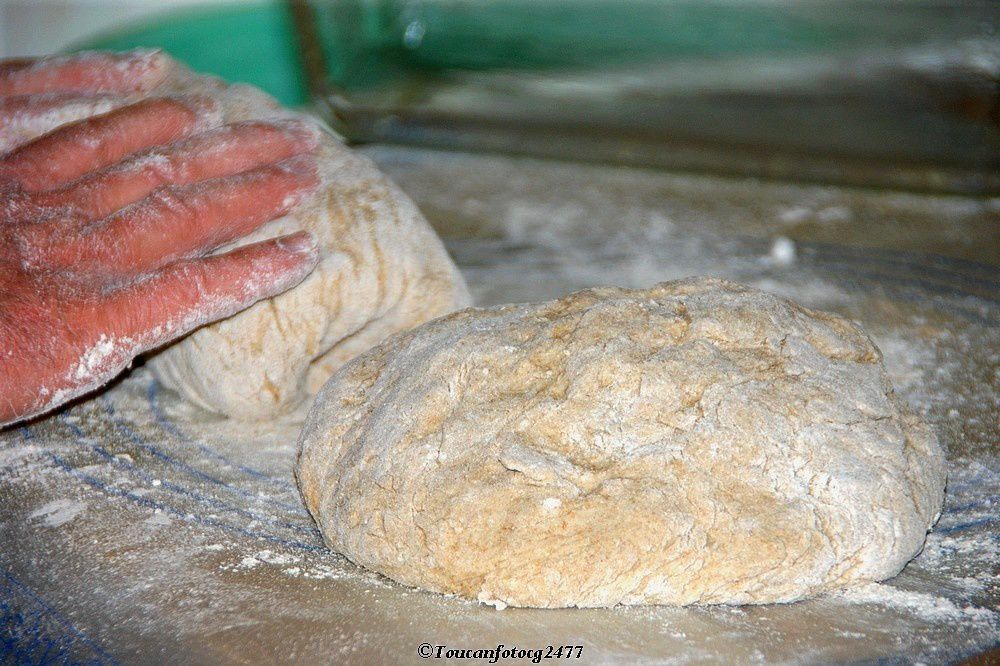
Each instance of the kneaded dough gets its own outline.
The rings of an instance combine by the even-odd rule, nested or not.
[[[348,149],[338,138],[316,127],[321,140],[317,152],[320,187],[289,214],[269,223],[239,243],[254,242],[304,229],[318,237],[322,257],[316,270],[293,290],[259,303],[230,318],[202,328],[151,359],[151,366],[158,381],[202,407],[235,418],[259,421],[290,410],[319,389],[329,376],[350,358],[396,332],[470,304],[467,288],[442,244],[414,204],[366,158]],[[246,85],[228,85],[217,79],[193,74],[178,65],[168,81],[148,95],[200,95],[217,102],[220,122],[309,118],[280,107],[264,93]]]
[[[302,496],[330,548],[401,583],[500,605],[547,607],[661,604],[788,602],[828,590],[893,577],[919,550],[942,505],[945,476],[942,452],[932,432],[894,395],[876,347],[858,325],[733,282],[702,278],[660,284],[648,290],[593,289],[545,303],[467,309],[390,338],[340,369],[317,396],[304,428],[296,473]]]

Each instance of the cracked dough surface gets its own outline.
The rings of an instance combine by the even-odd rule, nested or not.
[[[492,603],[542,607],[662,604],[783,602],[894,575],[919,551],[941,508],[945,478],[942,452],[933,433],[894,396],[877,348],[859,327],[836,315],[810,310],[770,294],[719,279],[700,278],[660,284],[648,290],[602,289],[582,291],[552,302],[463,310],[390,338],[347,364],[319,393],[303,430],[296,474],[303,497],[330,548],[401,583]]]
[[[369,159],[351,150],[332,134],[320,131],[317,159],[320,187],[287,215],[269,223],[240,241],[240,245],[306,229],[319,239],[321,263],[300,285],[281,295],[263,301],[230,318],[202,328],[154,357],[151,364],[158,381],[203,408],[243,420],[263,420],[291,410],[317,391],[344,362],[388,336],[470,303],[467,287],[437,236],[410,199],[379,171]],[[262,91],[245,85],[230,85],[211,77],[196,75],[177,65],[175,75],[150,95],[200,95],[217,102],[222,122],[293,119],[312,122],[307,116],[282,108]]]

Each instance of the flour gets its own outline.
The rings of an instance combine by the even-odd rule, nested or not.
[[[451,642],[558,640],[586,643],[585,658],[600,663],[648,663],[953,662],[995,643],[999,627],[976,609],[995,609],[1000,598],[997,525],[1000,489],[996,411],[1000,398],[996,351],[1000,346],[1000,328],[983,318],[996,313],[965,289],[996,274],[918,254],[904,259],[872,249],[836,257],[802,236],[804,228],[825,232],[811,213],[803,227],[779,225],[778,211],[799,206],[813,212],[845,204],[853,213],[832,243],[869,239],[871,224],[893,237],[893,228],[942,229],[941,234],[974,237],[970,229],[987,230],[998,204],[960,197],[940,198],[655,173],[632,170],[382,147],[367,148],[444,232],[471,286],[484,304],[544,299],[592,285],[646,286],[666,278],[713,272],[859,321],[883,351],[887,371],[902,398],[920,410],[950,451],[945,512],[920,553],[899,576],[871,591],[890,598],[896,589],[939,597],[965,613],[955,618],[943,603],[928,616],[889,599],[829,597],[789,604],[740,608],[622,608],[609,611],[505,611],[408,589],[365,571],[323,549],[291,480],[301,412],[249,425],[216,416],[165,390],[140,366],[110,390],[45,419],[0,432],[0,556],[13,574],[70,618],[75,627],[123,661],[156,661],[168,650],[190,660],[239,660],[250,651],[264,660],[328,661],[333,654],[373,663],[397,660],[429,637]],[[85,502],[87,510],[55,530],[29,515],[52,500]],[[762,263],[776,234],[796,241],[797,262],[779,272]],[[504,231],[503,213],[513,202],[523,224],[516,241]],[[930,274],[954,293],[925,292],[908,280]],[[564,232],[545,235],[545,215],[556,211],[567,219]],[[143,502],[157,502],[172,522],[159,528],[144,522],[158,515]],[[270,565],[256,556],[265,550],[291,559]],[[585,210],[558,207],[571,191]],[[246,557],[260,564],[235,571]],[[864,278],[873,265],[881,278]],[[14,595],[14,605],[32,603]]]
[[[24,445],[20,446],[6,446],[0,449],[0,469],[8,471],[16,465],[36,455],[42,451],[39,447],[31,445]]]
[[[71,378],[74,382],[81,383],[91,382],[102,373],[104,364],[108,361],[115,349],[116,343],[114,339],[102,334],[98,341],[82,355],[76,367],[72,372]]]
[[[773,241],[769,253],[768,258],[773,265],[780,267],[787,267],[793,265],[796,259],[796,248],[794,242],[783,236],[778,236]]]
[[[154,511],[153,515],[148,518],[143,523],[154,528],[166,526],[172,524],[172,519],[166,514],[161,511]]]
[[[47,503],[34,511],[28,515],[28,519],[41,519],[41,523],[48,527],[59,527],[73,520],[86,510],[87,505],[83,502],[66,499],[58,499]]]
[[[912,613],[927,621],[972,621],[994,624],[1000,627],[1000,615],[991,610],[970,605],[960,606],[944,597],[918,592],[909,591],[888,585],[871,583],[860,587],[839,593],[842,598],[852,603],[861,604],[875,604]]]
[[[67,123],[78,121],[96,115],[107,113],[125,104],[127,99],[108,95],[93,95],[85,97],[68,97],[64,95],[51,95],[46,99],[37,97],[29,108],[7,108],[0,99],[0,110],[5,116],[4,130],[0,138],[0,155],[38,136]]]

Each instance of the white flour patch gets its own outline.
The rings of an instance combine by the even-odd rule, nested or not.
[[[171,524],[172,520],[168,515],[157,509],[153,514],[143,522],[147,525],[153,527],[158,527]]]
[[[72,374],[72,379],[76,381],[88,381],[95,377],[100,372],[104,370],[103,366],[105,362],[115,349],[116,341],[112,338],[102,335],[96,344],[84,353]]]
[[[319,580],[321,579],[326,580],[339,579],[347,577],[348,573],[342,569],[321,564],[317,564],[304,570],[301,575],[306,578]]]
[[[245,570],[254,569],[263,564],[267,564],[279,566],[300,563],[300,558],[287,553],[275,552],[271,550],[260,550],[251,555],[244,556],[239,562],[235,564],[222,565],[222,569],[227,570],[240,571]]]
[[[870,583],[837,594],[838,596],[853,603],[877,605],[907,612],[927,621],[975,621],[992,623],[998,619],[997,614],[988,609],[969,605],[959,605],[946,598],[927,593],[904,590],[889,585]]]
[[[286,552],[281,552],[268,549],[256,551],[252,554],[243,555],[238,561],[220,564],[219,569],[226,572],[242,572],[270,567],[273,571],[277,571],[287,577],[314,580],[338,580],[350,577],[352,572],[340,566],[315,561],[314,557],[305,557]],[[359,570],[352,573],[356,576],[361,575],[370,584],[375,587],[382,587],[392,585],[376,574]],[[202,547],[204,550],[217,552],[224,549],[220,543]]]
[[[245,556],[240,562],[234,569],[239,570],[252,569],[263,563],[256,558],[252,556]]]
[[[933,341],[924,340],[913,335],[882,335],[872,332],[872,336],[882,353],[886,368],[896,390],[909,396],[911,389],[916,390],[926,383],[926,374],[936,367]],[[920,407],[922,401],[909,400],[911,406]]]
[[[49,502],[37,509],[29,515],[29,519],[41,519],[42,524],[48,527],[59,527],[73,520],[86,509],[86,504],[82,502],[66,499],[58,499]]]
[[[773,265],[780,267],[785,267],[790,266],[795,263],[797,254],[796,245],[792,240],[784,236],[778,236],[772,242],[767,259]]]
[[[15,445],[13,446],[6,446],[0,450],[0,467],[5,467],[10,466],[41,451],[39,447],[32,445],[19,446]]]
[[[255,558],[262,562],[275,565],[282,565],[299,562],[300,558],[290,554],[286,553],[275,552],[270,550],[262,550],[255,553]]]

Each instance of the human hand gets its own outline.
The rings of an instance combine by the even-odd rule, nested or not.
[[[164,77],[169,59],[149,60],[147,55],[90,54],[85,56],[0,64],[0,145],[17,145],[0,158],[0,426],[45,412],[110,381],[137,356],[211,321],[232,315],[257,301],[280,293],[300,282],[316,266],[318,250],[312,237],[304,232],[240,247],[224,254],[205,256],[213,249],[240,238],[287,211],[317,184],[312,155],[317,136],[305,124],[252,122],[205,129],[213,123],[212,100],[150,97],[128,105],[122,97],[151,87]],[[98,98],[113,100],[114,110],[66,125],[22,144],[13,135],[29,127],[32,135],[53,118],[53,109]]]
[[[127,53],[91,53],[43,58],[0,61],[0,155],[18,145],[68,123],[111,111],[148,92],[169,78],[176,68],[174,61],[160,51],[140,50]]]

